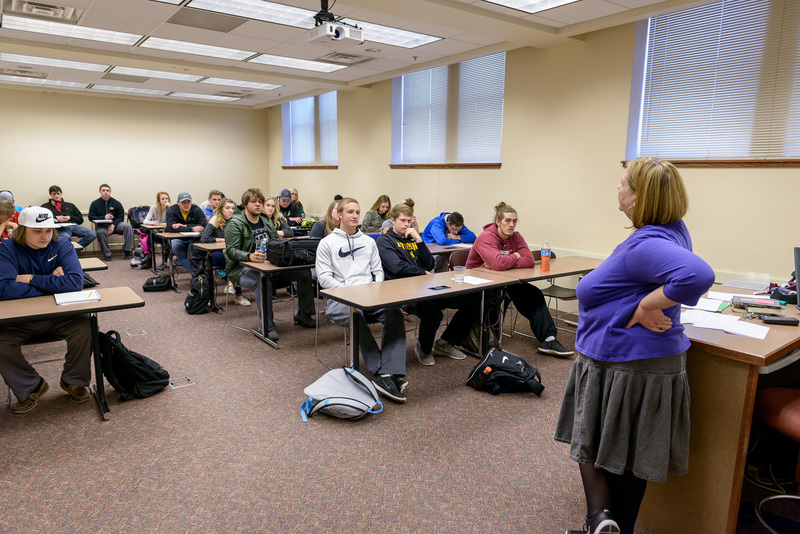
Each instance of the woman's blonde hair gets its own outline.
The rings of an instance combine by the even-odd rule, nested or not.
[[[223,198],[213,212],[214,226],[222,230],[226,227],[227,221],[222,214],[222,210],[226,204],[230,203],[236,207],[236,202],[229,198]]]
[[[376,210],[381,217],[385,220],[388,218],[390,213],[392,204],[390,199],[388,195],[380,195],[373,205],[370,209],[372,210]],[[385,214],[380,214],[380,205],[386,202],[389,206],[389,208]]]
[[[683,179],[674,165],[667,161],[649,157],[641,157],[628,162],[626,172],[629,185],[636,196],[631,215],[632,226],[637,229],[647,225],[661,225],[676,222],[682,219],[688,210],[688,197]]]
[[[162,210],[160,202],[160,198],[162,195],[166,195],[169,202],[171,202],[171,198],[169,194],[165,191],[161,191],[156,194],[155,213],[155,219],[159,221],[164,222],[164,210]]]
[[[334,208],[338,205],[339,201],[335,200],[330,203],[328,210],[327,208],[325,223],[326,231],[326,235],[332,233],[333,229],[338,228],[339,224],[333,225],[332,220],[332,212]]]
[[[274,197],[270,196],[265,199],[264,206],[268,200],[272,200],[275,204],[275,209],[271,217],[267,217],[272,220],[276,230],[279,230],[285,218],[281,212],[279,206],[279,197]]]

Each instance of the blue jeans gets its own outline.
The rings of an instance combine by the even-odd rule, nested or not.
[[[182,266],[190,273],[192,272],[189,267],[188,254],[189,247],[191,244],[191,242],[183,239],[171,239],[171,247],[172,251],[179,261]]]
[[[84,247],[86,247],[97,238],[97,234],[93,231],[85,227],[76,224],[76,225],[62,227],[58,230],[59,236],[69,240],[74,235],[80,238],[78,244]]]

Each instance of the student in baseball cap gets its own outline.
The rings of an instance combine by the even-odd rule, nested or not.
[[[302,221],[302,212],[298,205],[292,201],[292,196],[289,189],[283,189],[279,197],[279,206],[281,214],[286,218],[290,226],[298,227]]]
[[[74,248],[69,240],[59,240],[56,229],[58,225],[48,209],[41,207],[27,207],[20,212],[13,238],[0,243],[0,300],[12,300],[80,290],[83,286],[83,273]],[[27,361],[21,351],[21,346],[33,338],[44,334],[67,341],[66,361],[61,376],[60,385],[73,403],[83,403],[89,399],[91,344],[92,338],[89,315],[37,320],[3,327],[0,332],[0,374],[18,400],[12,413],[23,414],[35,408],[40,398],[50,387]]]

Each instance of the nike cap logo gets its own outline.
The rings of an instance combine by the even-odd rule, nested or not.
[[[49,214],[42,213],[36,216],[35,222],[38,223],[44,222],[50,218],[50,214]]]

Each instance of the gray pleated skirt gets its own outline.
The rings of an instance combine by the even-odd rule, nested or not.
[[[621,474],[630,469],[637,477],[651,481],[665,482],[668,473],[683,474],[687,473],[690,430],[690,391],[685,371],[686,353],[674,356],[619,363],[599,362],[578,353],[567,382],[555,434],[555,440],[570,444],[570,457],[577,462],[591,463],[612,473]]]

